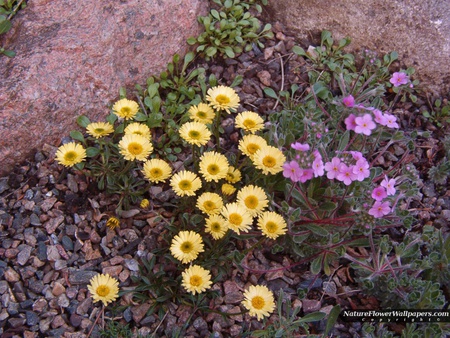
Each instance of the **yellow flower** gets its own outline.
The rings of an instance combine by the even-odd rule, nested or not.
[[[210,272],[201,267],[202,266],[194,265],[185,270],[182,274],[182,285],[186,290],[194,295],[205,291],[210,288],[212,283],[211,278]]]
[[[148,199],[142,199],[140,203],[140,207],[143,209],[145,209],[149,207],[150,203]]]
[[[220,213],[220,211],[223,206],[223,201],[221,197],[216,193],[215,193],[206,192],[199,196],[197,200],[197,207],[203,212],[209,215],[212,215]]]
[[[56,161],[63,165],[67,167],[72,167],[72,166],[81,162],[85,159],[86,155],[86,150],[80,145],[73,142],[69,142],[59,147],[56,153]]]
[[[139,104],[134,101],[125,98],[116,102],[113,106],[113,111],[118,117],[126,119],[132,119],[137,113],[139,109]]]
[[[259,321],[265,316],[269,316],[271,312],[275,309],[275,305],[273,293],[265,286],[256,285],[258,286],[250,286],[249,289],[244,292],[244,299],[242,303],[247,310],[248,308],[250,316],[256,316]]]
[[[104,136],[108,135],[114,132],[114,130],[113,125],[107,122],[100,122],[96,123],[91,123],[87,125],[86,129],[87,133],[97,139]]]
[[[153,147],[149,139],[143,136],[135,134],[124,135],[119,144],[119,148],[120,152],[126,160],[130,160],[130,161],[134,160],[145,161],[150,154],[153,150]]]
[[[227,175],[229,164],[227,158],[223,155],[213,151],[205,152],[200,158],[199,168],[200,168],[199,172],[201,173],[207,182],[213,181],[217,182],[221,179],[226,177]]]
[[[106,226],[112,230],[120,226],[120,220],[117,218],[113,216],[109,218],[106,223]]]
[[[250,186],[246,186],[239,191],[237,195],[237,202],[246,208],[252,217],[259,213],[263,211],[263,209],[267,207],[268,203],[267,195],[262,188],[252,185],[248,185]]]
[[[200,235],[192,231],[180,231],[179,234],[174,237],[171,244],[170,250],[172,254],[175,258],[179,260],[183,263],[188,263],[196,259],[199,253],[204,251],[203,247],[203,243],[202,239]]]
[[[244,135],[240,141],[239,142],[238,148],[246,155],[252,159],[252,158],[256,152],[266,146],[267,146],[267,143],[265,139],[259,136],[255,135]]]
[[[90,292],[94,302],[101,301],[105,307],[109,303],[117,299],[119,291],[118,282],[116,279],[107,274],[98,274],[91,279],[90,283],[87,287]]]
[[[233,185],[226,183],[222,185],[221,190],[223,195],[229,196],[233,194],[236,190],[236,189]]]
[[[285,234],[287,230],[285,221],[282,216],[274,212],[265,211],[258,218],[257,224],[259,229],[261,230],[264,235],[272,239],[276,239],[279,236]]]
[[[240,181],[242,176],[241,177],[241,173],[239,170],[232,166],[229,166],[227,174],[225,178],[230,183],[236,183]]]
[[[184,196],[194,196],[196,191],[201,188],[202,184],[200,178],[196,174],[189,171],[184,170],[177,173],[173,175],[170,181],[170,184],[177,195],[181,197]]]
[[[124,134],[128,135],[129,134],[134,134],[143,136],[146,138],[150,139],[151,137],[151,132],[149,128],[146,124],[135,122],[133,122],[126,127],[124,131]]]
[[[284,155],[279,149],[272,146],[266,146],[256,152],[252,159],[253,162],[257,169],[261,169],[265,175],[272,174],[276,174],[283,171],[283,164],[285,163],[286,159]]]
[[[241,113],[239,113],[236,117],[235,122],[236,128],[240,128],[253,134],[257,131],[258,131],[264,128],[264,120],[257,113],[249,111],[245,111]]]
[[[159,159],[150,159],[144,163],[142,172],[147,179],[152,182],[156,183],[160,182],[164,182],[164,181],[171,176],[172,170],[168,163],[163,160]]]
[[[253,220],[250,214],[245,208],[237,203],[228,203],[222,208],[221,213],[224,217],[226,221],[227,226],[238,234],[242,231],[247,233],[251,226]]]
[[[230,87],[224,86],[218,86],[208,89],[206,99],[212,107],[218,111],[225,110],[228,114],[232,110],[236,109],[239,106],[240,100],[239,96],[236,94],[235,90]]]
[[[208,105],[204,103],[200,103],[197,105],[191,106],[188,112],[191,119],[195,121],[195,122],[199,122],[205,124],[211,124],[215,117],[215,113],[213,109]]]
[[[217,240],[222,238],[224,236],[228,229],[228,227],[225,220],[222,216],[218,215],[211,215],[206,221],[205,231],[211,234],[212,237]]]
[[[198,146],[205,145],[209,141],[211,137],[211,133],[205,124],[198,122],[187,122],[180,127],[179,133],[181,137],[187,142]]]

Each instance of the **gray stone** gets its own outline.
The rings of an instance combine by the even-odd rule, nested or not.
[[[26,311],[25,316],[26,314],[26,323],[28,326],[32,326],[38,324],[39,320],[39,317],[35,312],[31,311]]]
[[[98,274],[97,272],[93,271],[75,270],[77,271],[70,271],[69,276],[69,282],[74,285],[87,284],[89,283],[92,278]]]
[[[28,262],[29,259],[33,248],[31,246],[24,244],[19,246],[20,251],[18,255],[17,256],[17,262],[18,264],[23,266],[24,265]]]
[[[269,22],[280,21],[290,33],[307,45],[313,42],[320,42],[319,33],[324,30],[329,30],[337,40],[349,36],[352,40],[351,45],[347,47],[347,51],[369,49],[382,54],[394,51],[398,51],[400,63],[416,69],[416,75],[424,85],[435,92],[448,93],[450,82],[450,57],[450,2],[446,0],[425,1],[421,0],[369,0],[365,1],[355,0],[339,1],[317,0],[280,0],[269,2],[269,8],[265,11],[270,17]],[[311,35],[316,37],[316,41],[309,40]]]
[[[42,225],[42,224],[38,216],[34,213],[33,212],[30,216],[30,224],[35,226],[39,226]]]

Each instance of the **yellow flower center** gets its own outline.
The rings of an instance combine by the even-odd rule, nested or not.
[[[121,114],[125,116],[128,116],[131,112],[131,108],[129,107],[122,107],[120,111]]]
[[[216,208],[216,206],[214,202],[210,201],[205,201],[203,205],[203,208],[204,206],[205,210],[210,211]]]
[[[95,133],[100,134],[104,132],[105,131],[104,128],[95,128],[94,131]]]
[[[190,277],[190,284],[195,287],[197,287],[201,285],[202,283],[202,279],[201,277],[197,275],[194,275]]]
[[[256,196],[249,196],[245,198],[244,202],[247,208],[251,209],[255,209],[258,205],[258,200]]]
[[[243,220],[242,216],[236,213],[233,213],[229,215],[229,222],[235,225],[239,225],[241,224]]]
[[[216,164],[212,164],[207,167],[207,169],[208,173],[212,175],[216,175],[219,171],[219,166]]]
[[[197,117],[203,119],[207,117],[207,114],[206,113],[202,111],[198,111],[197,113]]]
[[[133,155],[138,155],[142,153],[143,149],[142,145],[140,143],[136,142],[131,142],[128,146],[128,151]]]
[[[212,224],[211,223],[211,227],[212,231],[217,232],[219,232],[221,229],[221,227],[219,223],[217,222],[216,222]]]
[[[192,187],[192,185],[191,181],[187,180],[181,180],[179,183],[179,188],[182,190],[190,190]]]
[[[199,139],[200,135],[200,132],[195,130],[191,130],[190,132],[189,130],[188,136],[192,139]]]
[[[256,125],[255,121],[250,119],[245,119],[247,120],[244,120],[243,124],[246,128],[250,129],[255,127]]]
[[[271,221],[270,221],[266,223],[266,228],[267,232],[271,233],[275,233],[277,231],[278,227],[276,223]]]
[[[72,161],[76,159],[77,155],[78,154],[74,151],[69,151],[65,154],[64,155],[64,159],[67,161]]]
[[[162,174],[162,170],[159,168],[153,168],[150,170],[150,174],[151,176],[156,178],[161,176]]]
[[[193,250],[193,246],[191,242],[187,241],[188,242],[183,242],[180,247],[180,249],[182,252],[187,254],[188,253],[192,251]]]
[[[262,161],[263,165],[267,167],[271,167],[275,166],[276,162],[276,159],[274,157],[270,156],[265,156]]]
[[[258,310],[260,310],[264,307],[265,303],[264,299],[260,296],[256,296],[251,299],[251,303],[254,308]]]
[[[251,154],[253,155],[254,154],[259,150],[262,149],[256,144],[249,144],[247,147],[247,151]]]
[[[96,290],[97,295],[101,296],[99,297],[104,297],[110,294],[110,288],[108,286],[104,285],[99,285]]]
[[[229,103],[230,103],[230,98],[227,96],[222,94],[218,94],[220,95],[217,95],[216,99],[217,103],[219,103],[221,105],[225,105]]]

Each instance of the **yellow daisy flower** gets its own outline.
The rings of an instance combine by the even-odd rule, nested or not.
[[[137,102],[125,98],[116,102],[113,106],[113,111],[118,117],[126,119],[126,120],[131,119],[136,115],[139,109],[139,106]]]
[[[226,221],[227,226],[238,234],[242,231],[247,233],[251,226],[253,220],[249,212],[244,207],[237,203],[228,203],[222,208],[221,213],[224,217]]]
[[[146,178],[150,181],[154,183],[163,182],[171,176],[172,170],[168,163],[163,160],[159,159],[150,159],[144,163],[142,172]]]
[[[263,209],[267,207],[268,203],[267,195],[262,188],[252,185],[243,187],[238,193],[237,196],[237,202],[246,208],[252,217],[263,211]]]
[[[279,149],[272,146],[266,146],[256,152],[252,159],[253,162],[257,169],[261,169],[265,175],[272,174],[276,174],[283,171],[283,167],[282,167],[286,160],[285,156]]]
[[[241,113],[239,113],[236,117],[235,122],[235,126],[249,132],[253,134],[258,131],[264,128],[264,120],[257,113],[249,111],[245,111]]]
[[[188,263],[196,259],[199,253],[204,251],[203,246],[204,248],[202,239],[200,235],[192,231],[180,231],[179,234],[174,237],[171,244],[170,250],[172,254],[175,258],[179,260],[183,263]]]
[[[179,131],[180,135],[184,140],[190,144],[193,144],[199,146],[207,144],[211,137],[211,133],[205,124],[198,122],[187,122],[181,126]]]
[[[106,225],[109,229],[113,230],[118,227],[120,226],[120,220],[116,217],[112,216],[107,220]]]
[[[170,181],[170,184],[177,195],[181,197],[184,196],[194,196],[196,191],[201,188],[202,184],[200,178],[196,174],[189,171],[184,170],[177,173],[173,175]]]
[[[239,142],[238,148],[246,155],[252,159],[252,158],[256,152],[266,146],[267,146],[267,143],[265,139],[259,136],[255,135],[244,135],[240,141]]]
[[[229,183],[236,183],[240,181],[242,176],[240,171],[234,167],[233,166],[229,166],[227,174],[225,178]]]
[[[86,129],[87,133],[97,139],[104,136],[108,135],[114,132],[114,130],[113,125],[107,122],[98,122],[94,123],[91,123],[87,125]]]
[[[182,274],[182,285],[186,290],[194,295],[205,291],[210,288],[212,283],[211,278],[210,272],[202,267],[197,265],[193,265],[185,270]]]
[[[236,189],[233,185],[226,183],[222,185],[221,190],[223,195],[229,196],[233,194],[236,190]]]
[[[195,122],[199,122],[205,124],[211,124],[213,121],[215,117],[215,113],[213,109],[208,105],[204,103],[200,103],[197,105],[191,106],[188,112],[190,117],[190,119],[194,120]]]
[[[124,135],[119,144],[119,148],[120,152],[126,160],[130,160],[130,161],[134,160],[145,161],[150,154],[153,150],[153,147],[149,139],[143,136],[135,134]]]
[[[217,182],[221,179],[227,176],[229,164],[227,158],[223,155],[213,151],[205,152],[200,158],[199,168],[200,168],[199,172],[201,173],[207,182],[213,181]]]
[[[211,215],[210,217],[206,219],[205,231],[211,234],[212,237],[217,240],[222,238],[228,230],[228,225],[227,227],[226,221],[222,216],[218,215]]]
[[[135,122],[133,122],[126,127],[124,131],[124,134],[128,135],[129,134],[134,134],[143,136],[149,139],[151,138],[151,132],[149,128],[146,124]]]
[[[242,303],[247,310],[248,308],[250,316],[256,316],[258,320],[261,320],[263,317],[268,316],[272,313],[275,308],[275,305],[273,293],[265,286],[258,285],[256,286],[250,286],[249,289],[244,292],[244,299]]]
[[[259,229],[261,230],[264,235],[272,239],[276,239],[279,236],[285,234],[287,230],[285,221],[282,216],[274,212],[266,211],[261,214],[258,218],[257,224]]]
[[[112,277],[108,274],[98,274],[91,279],[90,283],[87,287],[90,292],[94,302],[101,301],[105,307],[109,303],[117,299],[119,291],[118,282],[115,278]]]
[[[213,108],[218,111],[225,110],[228,114],[232,110],[236,109],[239,105],[240,99],[235,90],[230,87],[224,86],[218,86],[208,89],[206,99]]]
[[[73,142],[68,143],[64,144],[59,147],[56,153],[56,161],[61,164],[67,167],[72,167],[72,166],[81,162],[85,159],[86,155],[86,150],[80,145]]]
[[[212,215],[220,213],[220,211],[223,206],[223,201],[221,197],[216,193],[215,193],[206,192],[199,196],[197,200],[197,207],[203,212],[209,215]]]

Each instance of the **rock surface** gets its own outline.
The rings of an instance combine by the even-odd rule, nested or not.
[[[62,0],[34,0],[14,18],[12,29],[0,38],[0,44],[7,49],[14,50],[17,54],[14,58],[0,57],[0,147],[0,175],[7,173],[14,164],[23,160],[32,153],[33,148],[40,149],[44,143],[56,144],[74,128],[76,117],[84,113],[93,120],[101,119],[108,114],[110,105],[118,98],[119,88],[125,86],[132,89],[135,84],[144,84],[147,77],[161,72],[175,53],[184,54],[187,50],[186,38],[199,34],[200,28],[197,22],[197,16],[207,14],[209,1],[205,0],[166,0],[162,1],[126,0],[117,1],[113,0],[98,1],[82,0],[69,2]]]
[[[301,41],[307,44],[320,41],[320,31],[325,30],[331,31],[335,40],[348,36],[353,41],[347,48],[348,52],[366,48],[382,54],[394,51],[399,53],[400,63],[416,69],[416,75],[424,86],[435,92],[444,94],[448,93],[450,85],[450,2],[446,0],[423,1],[419,0],[370,0],[364,1],[356,0],[338,1],[316,0],[280,0],[269,2],[269,7],[265,13],[270,17],[269,22],[279,21]]]

